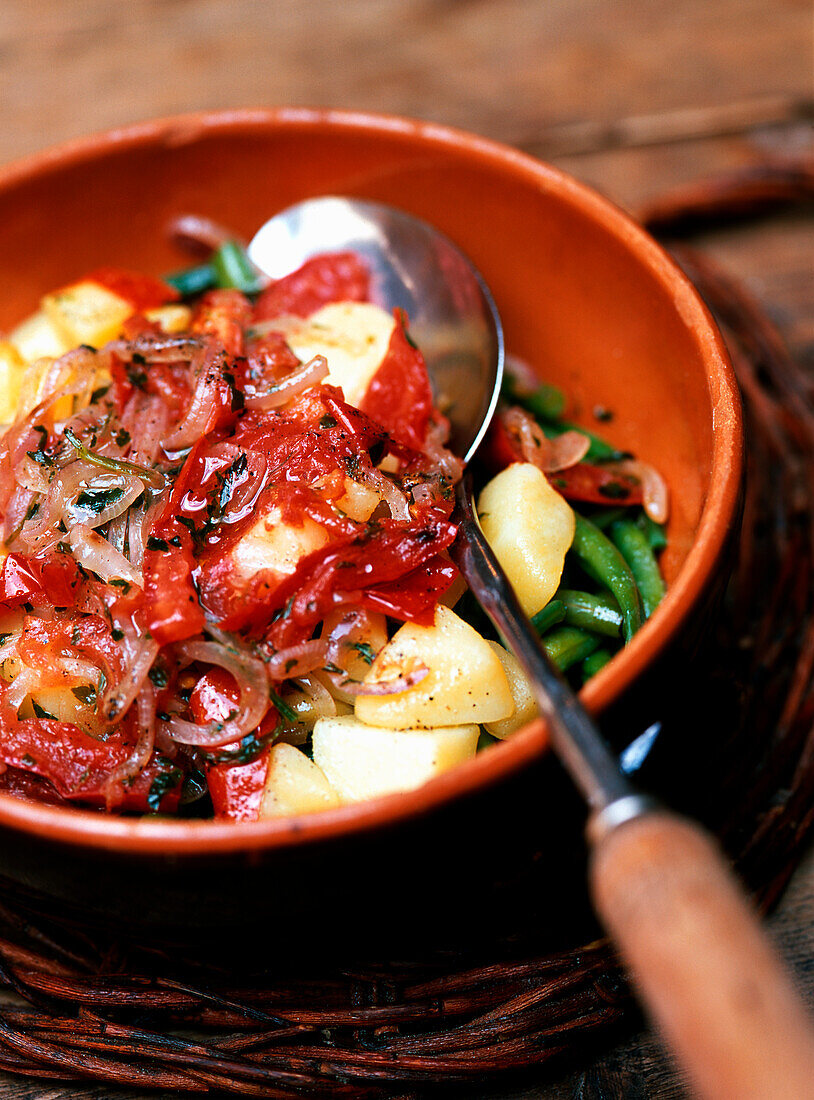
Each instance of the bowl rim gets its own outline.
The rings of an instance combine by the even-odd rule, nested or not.
[[[676,579],[659,608],[628,645],[579,694],[590,713],[597,714],[624,692],[677,634],[708,583],[721,556],[737,512],[742,472],[743,429],[738,385],[723,340],[709,312],[690,281],[656,241],[621,208],[572,176],[508,145],[446,125],[373,112],[299,107],[218,109],[170,116],[103,131],[46,148],[0,167],[0,193],[33,177],[105,157],[111,150],[184,145],[218,133],[244,134],[308,130],[391,136],[464,155],[473,163],[497,167],[565,199],[631,250],[672,299],[676,309],[696,343],[705,368],[713,421],[713,441],[709,490],[704,500],[695,539]],[[492,786],[540,758],[548,744],[544,723],[539,718],[490,750],[415,789],[309,815],[252,822],[179,821],[114,817],[92,811],[33,803],[0,793],[0,826],[64,844],[140,857],[201,857],[294,847],[397,824]]]

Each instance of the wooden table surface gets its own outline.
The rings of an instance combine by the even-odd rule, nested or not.
[[[0,16],[0,164],[66,138],[158,115],[204,108],[282,104],[343,107],[392,112],[457,125],[519,146],[566,169],[630,209],[675,184],[764,159],[812,149],[812,28],[810,0],[454,0],[55,0],[1,0]],[[788,215],[751,228],[722,231],[704,238],[704,247],[744,280],[778,320],[793,351],[814,364],[814,226],[802,215]],[[645,1032],[576,1071],[523,1088],[494,1093],[492,1100],[676,1100],[685,1093],[652,1034]],[[772,922],[773,933],[814,1005],[814,859],[808,856]],[[136,1093],[95,1085],[58,1087],[0,1076],[0,1100],[135,1099]]]

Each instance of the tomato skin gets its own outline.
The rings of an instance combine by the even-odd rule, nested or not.
[[[42,595],[42,585],[35,569],[25,557],[16,553],[10,553],[6,558],[0,572],[0,603],[9,608],[18,607],[28,602],[34,597]]]
[[[104,741],[97,740],[71,724],[50,719],[19,719],[8,706],[0,706],[0,761],[21,771],[37,775],[51,783],[61,798],[101,805],[105,803],[105,785],[110,773],[127,760],[133,748],[132,733],[125,722]],[[143,812],[149,811],[148,797],[153,781],[168,768],[154,758],[119,795],[115,808]],[[160,810],[170,812],[177,807],[181,791],[180,784],[162,795]]]
[[[263,291],[255,304],[254,321],[270,320],[283,315],[306,317],[326,304],[341,301],[370,301],[370,273],[356,252],[321,254],[307,261],[296,271],[277,281]]]
[[[360,606],[406,621],[416,622],[422,625],[430,625],[434,620],[435,607],[440,597],[450,586],[458,575],[457,567],[449,560],[440,555],[395,581],[372,586],[363,593],[359,602]]]
[[[82,586],[83,582],[77,563],[71,555],[59,552],[46,554],[43,558],[32,559],[31,566],[36,572],[41,586],[47,600],[56,607],[74,607],[77,601],[77,596]]]
[[[409,342],[406,332],[406,318],[402,311],[396,310],[396,322],[385,357],[372,379],[360,405],[361,409],[375,421],[383,425],[394,438],[411,449],[419,451],[425,439],[429,420],[433,410],[433,399],[425,361],[419,350]]]
[[[252,306],[246,296],[236,289],[219,289],[206,292],[197,303],[191,326],[192,332],[213,337],[224,349],[228,357],[233,358],[244,355],[244,330],[251,324],[252,314]]]
[[[95,269],[86,276],[86,280],[95,282],[129,302],[138,311],[159,307],[169,302],[177,301],[181,297],[175,288],[157,278],[112,266],[104,266]]]
[[[201,632],[206,622],[192,580],[192,572],[196,564],[189,531],[180,524],[174,523],[174,533],[169,537],[178,540],[179,545],[170,545],[168,550],[146,548],[144,552],[144,619],[146,628],[159,645],[183,640]]]
[[[253,760],[245,764],[219,764],[206,767],[207,781],[216,819],[225,819],[233,821],[254,821],[258,818],[269,765],[269,750],[265,750]]]

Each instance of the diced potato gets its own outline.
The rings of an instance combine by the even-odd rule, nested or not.
[[[354,521],[365,522],[369,519],[381,500],[381,496],[373,489],[347,478],[345,478],[345,492],[336,502],[336,506]]]
[[[313,736],[313,756],[343,801],[355,801],[415,788],[475,754],[479,734],[478,725],[468,724],[439,729],[393,729],[366,725],[353,716],[319,719],[315,726]]]
[[[15,419],[18,407],[23,376],[27,366],[25,361],[17,349],[10,341],[0,340],[0,423],[9,424]]]
[[[158,323],[163,331],[168,334],[174,334],[188,330],[191,323],[192,314],[190,308],[180,303],[176,303],[145,310],[144,316],[151,322]]]
[[[448,608],[438,605],[433,626],[422,626],[412,623],[403,625],[378,655],[365,679],[365,683],[391,680],[422,665],[430,672],[410,689],[387,695],[359,695],[356,702],[356,716],[366,724],[394,729],[429,728],[506,719],[513,713],[514,703],[508,681],[500,661],[486,641],[469,625]]]
[[[572,509],[536,466],[528,463],[515,463],[503,470],[485,486],[478,501],[478,514],[481,527],[498,560],[505,570],[526,613],[533,616],[549,602],[560,583],[565,556],[574,538],[575,521]]]
[[[313,762],[300,750],[286,743],[280,743],[271,748],[267,776],[259,813],[260,818],[276,817],[311,813],[341,805],[340,797],[332,787],[321,768]]]
[[[301,559],[326,544],[330,536],[325,529],[306,516],[301,527],[282,522],[280,509],[275,506],[243,536],[232,551],[232,558],[239,573],[249,577],[262,570],[271,570],[281,577],[294,573]]]
[[[98,736],[102,731],[102,725],[97,716],[95,708],[95,695],[90,685],[80,685],[74,688],[60,686],[38,689],[25,699],[19,710],[19,718],[26,718],[49,715],[57,720],[74,724],[87,733]]]
[[[14,329],[9,336],[9,341],[27,363],[33,363],[42,358],[57,359],[75,346],[62,335],[44,311],[40,310],[29,317]]]
[[[515,705],[514,713],[504,720],[484,723],[488,732],[500,739],[506,739],[518,729],[530,722],[538,715],[537,706],[527,678],[515,656],[497,642],[489,641],[489,644],[497,655],[502,665],[510,686]]]
[[[326,305],[306,319],[294,318],[281,318],[279,329],[294,352],[304,362],[316,355],[325,355],[329,368],[328,383],[342,387],[346,400],[353,405],[359,404],[387,351],[395,324],[394,318],[377,305],[359,302],[340,302]]]
[[[62,338],[72,347],[82,344],[98,347],[117,337],[125,320],[133,314],[132,304],[98,283],[86,280],[72,285],[45,296],[41,301],[42,308]]]

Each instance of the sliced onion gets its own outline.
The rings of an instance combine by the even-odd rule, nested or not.
[[[431,463],[430,472],[434,472],[444,477],[453,486],[460,481],[463,474],[464,462],[444,446],[448,436],[448,422],[443,420],[430,421],[428,426],[423,446],[424,453],[429,459]]]
[[[200,337],[192,335],[179,335],[143,333],[131,341],[121,340],[114,341],[107,345],[105,351],[114,353],[118,358],[130,363],[137,357],[149,363],[191,361],[200,355],[206,347],[205,341]]]
[[[222,667],[234,677],[240,692],[235,718],[223,723],[210,723],[204,726],[173,717],[166,725],[167,732],[177,742],[205,748],[216,748],[239,740],[258,726],[269,707],[268,683],[264,663],[244,649],[238,650],[235,645],[195,640],[181,642],[175,649],[182,666],[196,662]]]
[[[638,478],[642,487],[643,508],[650,519],[659,524],[665,524],[669,516],[669,490],[663,477],[653,466],[635,459],[630,459],[612,464],[608,464],[607,468]]]
[[[399,675],[384,680],[363,682],[353,686],[352,694],[359,696],[370,695],[377,696],[395,694],[405,691],[421,682],[429,673],[429,668],[417,661],[410,669],[402,671]]]
[[[309,699],[314,708],[315,720],[325,717],[336,717],[337,710],[335,700],[323,681],[321,672],[313,675],[296,678],[295,682]]]
[[[133,568],[127,558],[95,531],[85,524],[77,524],[71,530],[68,540],[76,560],[85,568],[97,575],[103,582],[108,583],[115,579],[123,580],[138,587],[143,587],[143,579],[140,571]]]
[[[323,666],[327,658],[327,641],[322,639],[315,639],[279,650],[271,655],[265,666],[269,680],[273,683],[278,683],[290,678],[299,678]]]
[[[517,393],[523,395],[527,395],[532,393],[540,387],[540,380],[527,361],[515,355],[507,353],[504,358],[504,366],[506,374],[511,380]]]
[[[378,493],[388,506],[392,518],[401,521],[409,521],[411,517],[408,499],[404,491],[394,484],[388,477],[375,467],[364,468],[360,467],[354,478],[362,484]]]
[[[108,812],[123,800],[125,785],[132,781],[149,763],[153,753],[155,738],[156,701],[154,688],[150,680],[145,680],[136,700],[136,717],[138,732],[136,742],[130,754],[125,761],[110,773],[104,784],[104,794]]]
[[[129,619],[117,619],[114,614],[114,626],[124,635],[120,644],[123,651],[125,674],[117,684],[111,686],[104,698],[100,710],[102,716],[107,722],[120,721],[144,685],[159,649],[158,643],[150,637],[138,633]]]
[[[174,429],[162,439],[162,446],[167,454],[174,454],[191,446],[204,435],[208,428],[215,420],[218,394],[217,385],[220,374],[216,367],[216,353],[213,347],[209,347],[198,369],[198,378],[188,410]]]
[[[321,355],[315,355],[312,359],[298,367],[280,381],[274,384],[266,393],[252,396],[245,396],[245,407],[256,410],[267,410],[279,407],[306,390],[321,382],[328,375],[329,370],[326,358]],[[253,359],[250,355],[249,359],[250,365]]]
[[[568,468],[582,460],[590,447],[590,440],[587,435],[577,431],[570,430],[553,439],[547,438],[534,418],[523,409],[517,406],[512,406],[500,414],[502,422],[507,432],[518,440],[523,460],[533,464],[545,473],[551,473]]]
[[[203,257],[216,250],[227,241],[239,239],[234,232],[211,219],[197,215],[188,214],[175,217],[167,225],[167,233],[173,243],[195,254]]]

